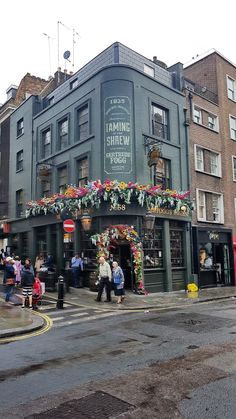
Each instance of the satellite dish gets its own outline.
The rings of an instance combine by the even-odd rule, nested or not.
[[[68,50],[64,52],[63,57],[65,60],[68,60],[71,54],[69,50]]]

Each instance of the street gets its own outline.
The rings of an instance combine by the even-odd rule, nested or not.
[[[144,311],[113,311],[109,309],[109,303],[103,311],[71,306],[62,311],[47,309],[47,313],[53,321],[53,326],[48,332],[34,337],[1,345],[1,371],[0,375],[1,417],[10,418],[32,417],[45,418],[119,418],[179,418],[234,419],[236,406],[234,394],[236,389],[236,298],[194,305],[176,310]],[[109,411],[99,411],[99,398],[106,395]]]

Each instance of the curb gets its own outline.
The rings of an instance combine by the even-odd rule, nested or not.
[[[43,318],[37,316],[32,313],[34,317],[33,322],[32,324],[24,327],[21,327],[13,329],[8,329],[0,331],[0,339],[3,338],[9,337],[16,336],[32,332],[40,329],[44,326],[45,322]]]

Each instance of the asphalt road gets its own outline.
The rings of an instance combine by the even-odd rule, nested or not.
[[[79,408],[75,407],[77,414],[73,414],[73,404],[67,417],[68,406],[61,404],[76,399],[76,402],[91,393],[100,398],[100,390],[130,404],[125,406],[120,405],[120,409],[131,409],[125,418],[155,418],[222,419],[235,419],[236,403],[235,393],[236,387],[236,298],[216,303],[199,304],[183,309],[169,311],[113,312],[108,307],[106,313],[95,310],[87,310],[82,307],[69,307],[67,312],[48,311],[54,321],[53,326],[47,333],[24,340],[12,342],[1,346],[0,399],[0,416],[6,418],[31,417],[50,418],[54,417],[87,418],[94,417],[101,419],[110,417],[108,413],[94,413],[94,401],[87,399],[87,415],[78,414]],[[111,411],[116,399],[110,399],[110,414],[117,418],[119,407],[115,407],[117,416]],[[94,416],[89,416],[89,402],[92,406]],[[41,412],[48,412],[53,407],[55,415]],[[37,412],[40,416],[29,416]]]

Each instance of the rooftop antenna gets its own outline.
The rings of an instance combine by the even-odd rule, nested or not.
[[[71,28],[67,26],[63,23],[60,21],[58,21],[57,24],[57,32],[58,50],[58,67],[60,67],[60,26],[62,26],[67,29],[67,30],[72,31],[73,36],[72,55],[72,65],[74,71],[74,48],[76,41],[76,36],[78,37],[79,35],[77,31],[73,28]]]
[[[75,59],[74,61],[75,55],[74,53],[75,49],[75,45],[76,41],[75,38],[76,36],[79,37],[78,31],[77,33],[76,31],[73,27],[73,47],[72,62],[72,69],[74,73],[74,63]]]
[[[51,70],[51,40],[54,39],[54,38],[50,36],[46,33],[43,33],[43,35],[47,37],[48,41],[48,45],[49,61],[49,67],[50,77],[52,73]]]

